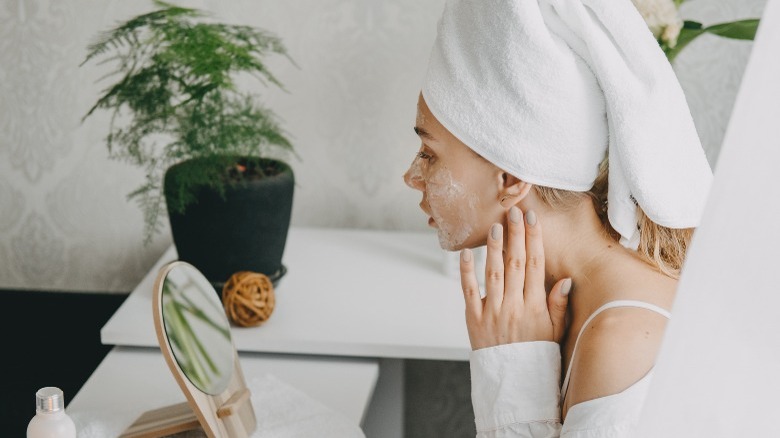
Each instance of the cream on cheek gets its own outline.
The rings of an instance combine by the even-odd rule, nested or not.
[[[431,172],[427,181],[426,188],[428,203],[431,209],[431,213],[438,226],[438,236],[441,247],[446,250],[455,250],[460,248],[473,233],[473,227],[476,222],[477,204],[477,195],[469,191],[464,183],[453,178],[452,174],[445,166]]]

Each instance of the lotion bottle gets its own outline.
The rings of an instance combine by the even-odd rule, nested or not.
[[[76,438],[77,434],[75,425],[71,418],[67,415],[64,409],[65,404],[62,390],[55,387],[44,387],[36,392],[36,414],[29,423],[27,429],[27,438]]]

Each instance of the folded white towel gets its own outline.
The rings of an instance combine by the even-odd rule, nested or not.
[[[448,0],[438,26],[438,32],[422,89],[423,97],[434,116],[455,136],[486,159],[515,176],[533,184],[574,191],[589,191],[608,148],[610,166],[608,208],[610,224],[622,235],[621,244],[635,249],[639,244],[637,202],[653,222],[672,228],[684,228],[698,225],[713,175],[699,140],[682,90],[671,66],[631,0]]]

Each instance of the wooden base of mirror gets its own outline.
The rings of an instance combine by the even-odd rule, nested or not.
[[[199,419],[191,407],[189,401],[164,407],[145,412],[132,424],[127,428],[119,438],[157,438],[197,429],[202,429]],[[246,408],[251,392],[246,388],[242,388],[234,393],[224,404],[216,410],[217,417],[226,423],[235,423],[241,424],[254,422],[254,415],[249,418],[239,418],[243,415],[246,416]],[[236,427],[226,424],[227,429],[237,432]]]
[[[157,438],[196,429],[200,429],[200,422],[187,401],[179,404],[172,405],[157,409],[148,411],[143,414],[131,425],[124,431],[120,438]]]

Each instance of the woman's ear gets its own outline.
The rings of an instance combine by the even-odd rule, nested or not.
[[[499,192],[499,203],[505,208],[509,208],[527,196],[533,186],[532,184],[521,180],[513,175],[503,172],[501,176],[502,182],[502,186]]]

